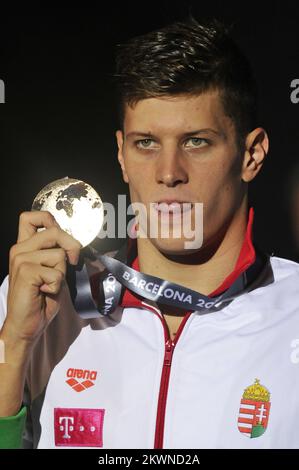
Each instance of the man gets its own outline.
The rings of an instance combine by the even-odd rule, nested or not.
[[[11,249],[9,274],[2,286],[1,338],[5,345],[6,362],[1,365],[0,416],[0,437],[3,446],[19,446],[27,412],[27,423],[23,437],[23,447],[46,448],[70,447],[135,448],[290,448],[299,446],[297,427],[299,404],[297,389],[299,300],[298,295],[299,265],[291,261],[265,256],[252,241],[253,208],[248,208],[248,184],[260,171],[268,150],[268,138],[265,129],[257,126],[255,85],[248,63],[223,26],[215,21],[203,26],[193,19],[176,23],[131,40],[118,49],[116,76],[118,83],[121,122],[117,131],[118,157],[125,182],[129,183],[131,202],[145,205],[149,216],[141,228],[148,236],[138,238],[131,266],[146,278],[151,275],[199,294],[198,309],[146,299],[127,288],[119,306],[111,315],[92,320],[82,320],[74,310],[65,280],[66,263],[77,265],[81,245],[58,227],[53,217],[47,212],[21,213],[17,243]],[[203,204],[203,231],[203,243],[199,248],[186,248],[186,237],[174,238],[175,228],[183,221],[176,210],[188,202],[192,224],[196,225],[195,209],[197,204]],[[162,229],[165,209],[165,203],[170,221],[169,238],[151,237],[148,229],[155,220]],[[217,301],[211,310],[206,310],[206,296]],[[43,225],[47,230],[36,232]]]

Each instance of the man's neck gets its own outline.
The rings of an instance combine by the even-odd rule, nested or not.
[[[235,214],[229,225],[226,229],[222,239],[217,248],[211,246],[207,249],[202,249],[193,255],[177,257],[170,257],[160,252],[151,242],[148,238],[141,238],[137,239],[139,267],[141,272],[162,278],[202,293],[208,295],[218,288],[224,280],[233,270],[239,257],[240,251],[244,241],[248,218],[247,208],[244,204]],[[191,262],[187,261],[189,257]]]

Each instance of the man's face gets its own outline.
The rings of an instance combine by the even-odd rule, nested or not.
[[[118,158],[122,167],[124,180],[129,183],[131,202],[139,202],[145,205],[148,216],[146,229],[149,236],[149,225],[158,221],[160,234],[157,238],[150,238],[152,243],[161,251],[170,254],[186,253],[184,241],[191,241],[183,235],[179,238],[174,238],[175,226],[182,225],[183,215],[175,212],[179,206],[174,201],[192,203],[191,211],[192,229],[202,230],[202,227],[195,227],[195,203],[203,203],[203,245],[207,246],[217,238],[239,206],[245,193],[245,185],[241,177],[243,157],[238,150],[234,125],[230,118],[225,115],[218,91],[211,91],[196,96],[182,95],[140,100],[134,107],[127,106],[124,121],[124,132],[116,131],[119,150]],[[150,204],[164,202],[169,205],[169,238],[163,238],[160,231],[166,216],[165,211],[158,210],[163,207],[155,204],[156,210],[150,212]]]

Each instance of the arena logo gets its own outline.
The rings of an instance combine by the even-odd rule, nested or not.
[[[291,102],[294,104],[295,104],[299,103],[299,79],[293,79],[291,82],[290,87],[293,89],[290,95]]]
[[[94,385],[97,377],[97,371],[92,370],[88,370],[69,368],[66,375],[68,379],[66,382],[74,391],[79,392],[88,389]]]
[[[5,86],[4,81],[0,79],[0,103],[5,103]]]

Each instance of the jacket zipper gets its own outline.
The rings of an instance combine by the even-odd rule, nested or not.
[[[162,449],[163,447],[165,417],[165,415],[169,381],[170,374],[173,354],[175,346],[177,342],[185,324],[192,312],[187,312],[181,322],[176,336],[174,341],[171,340],[164,318],[160,317],[164,327],[166,343],[165,341],[165,350],[163,366],[161,378],[159,395],[157,412],[156,425],[154,448],[157,449]]]
[[[154,448],[159,449],[163,448],[163,442],[164,426],[165,418],[166,402],[171,366],[172,357],[175,345],[173,341],[169,338],[165,344],[165,353],[162,373],[160,387],[157,416],[156,423],[156,428]]]

